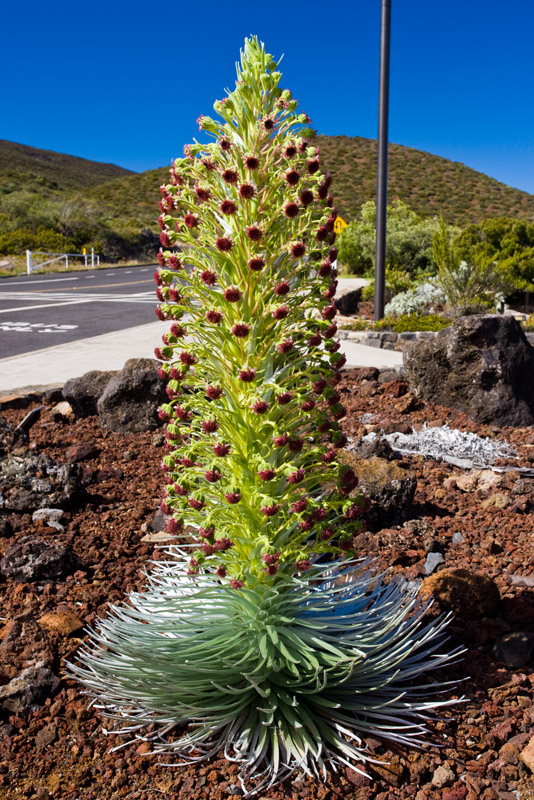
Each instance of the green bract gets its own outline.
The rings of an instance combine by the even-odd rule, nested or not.
[[[298,132],[308,117],[298,114],[290,92],[279,90],[275,63],[256,39],[246,41],[235,91],[214,107],[224,122],[200,117],[200,127],[215,136],[214,144],[193,144],[172,169],[170,185],[162,187],[160,270],[157,274],[160,317],[174,320],[156,353],[168,383],[169,402],[159,412],[167,422],[166,493],[161,509],[169,516],[169,530],[182,536],[169,561],[157,563],[146,590],[99,622],[70,672],[84,684],[104,714],[117,721],[116,730],[153,740],[155,749],[195,760],[220,752],[242,764],[241,780],[255,779],[254,792],[300,767],[310,774],[324,774],[325,766],[368,761],[362,736],[371,732],[403,743],[418,742],[429,710],[444,703],[424,699],[442,685],[420,677],[458,654],[439,653],[447,618],[425,623],[416,585],[394,580],[387,585],[357,562],[338,558],[352,555],[364,502],[354,492],[356,477],[335,455],[346,442],[338,421],[345,414],[336,387],[345,358],[336,351],[333,296],[335,292],[334,206],[329,195],[329,178],[319,172],[317,151]]]

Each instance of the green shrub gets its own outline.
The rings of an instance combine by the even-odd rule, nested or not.
[[[387,316],[373,324],[373,328],[377,330],[391,330],[398,333],[406,332],[429,331],[438,331],[450,325],[452,320],[438,314],[407,314],[400,316]]]

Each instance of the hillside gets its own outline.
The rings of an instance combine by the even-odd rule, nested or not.
[[[388,199],[400,199],[422,216],[434,216],[442,212],[448,222],[463,225],[490,217],[503,216],[534,220],[534,195],[513,188],[457,162],[397,144],[390,144],[388,152]],[[334,176],[333,191],[340,213],[348,221],[354,219],[362,203],[375,198],[377,146],[376,140],[343,136],[328,137],[320,135],[315,138],[320,147],[323,169],[329,170]]]
[[[461,226],[493,216],[503,216],[534,219],[534,195],[515,189],[457,162],[400,145],[391,144],[389,148],[389,199],[399,198],[422,216],[434,216],[442,212],[447,221]],[[377,141],[358,137],[318,135],[314,140],[320,147],[322,167],[333,174],[333,193],[341,216],[349,221],[355,218],[362,204],[375,198]],[[104,206],[112,216],[125,215],[138,218],[147,226],[153,226],[157,215],[158,187],[168,180],[168,167],[115,179],[92,189],[86,194]]]
[[[73,191],[94,186],[122,176],[133,174],[128,170],[113,164],[106,164],[4,140],[0,140],[0,192],[5,194],[22,189],[39,193],[48,191]]]

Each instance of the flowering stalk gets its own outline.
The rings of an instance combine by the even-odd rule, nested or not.
[[[299,134],[309,118],[299,113],[290,92],[279,89],[280,72],[257,40],[247,40],[235,91],[214,106],[223,121],[200,116],[199,127],[214,138],[214,143],[188,145],[185,158],[174,161],[170,184],[162,187],[160,270],[157,274],[160,318],[178,320],[164,337],[164,347],[155,349],[168,383],[169,402],[159,412],[166,421],[169,453],[164,459],[168,483],[162,510],[172,515],[168,530],[178,533],[193,525],[198,546],[191,558],[191,571],[216,571],[236,586],[274,581],[276,575],[305,572],[317,557],[326,553],[353,555],[353,536],[361,527],[362,498],[347,499],[357,482],[352,469],[339,464],[336,451],[347,442],[339,423],[345,412],[336,387],[345,358],[336,351],[333,297],[336,289],[335,207],[329,193],[330,177],[320,172],[318,149]]]
[[[369,761],[363,738],[368,732],[406,744],[420,741],[429,710],[450,701],[427,701],[424,674],[459,654],[439,652],[448,620],[426,621],[416,585],[393,579],[387,584],[352,558],[354,533],[361,529],[362,497],[354,498],[355,476],[336,456],[346,441],[338,423],[345,413],[336,387],[344,361],[334,340],[335,251],[333,225],[336,212],[329,194],[329,177],[320,174],[318,152],[298,132],[308,117],[298,114],[291,93],[278,89],[279,72],[256,38],[246,41],[235,91],[215,106],[223,122],[200,117],[200,126],[216,139],[209,145],[194,143],[172,167],[170,184],[162,188],[160,269],[156,274],[160,318],[173,320],[157,352],[170,401],[159,410],[167,425],[166,490],[161,509],[169,516],[169,530],[182,536],[169,550],[172,560],[158,563],[145,590],[98,622],[76,665],[68,666],[119,730],[153,740],[155,752],[173,752],[186,759],[201,760],[221,751],[241,763],[240,780],[257,779],[253,794],[299,768],[325,778],[325,766]],[[185,554],[191,528],[196,540],[192,557]],[[194,723],[169,740],[164,735],[187,722]]]

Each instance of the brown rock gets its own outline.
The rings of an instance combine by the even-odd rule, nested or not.
[[[426,597],[431,594],[442,609],[451,610],[460,618],[469,619],[478,619],[496,614],[500,605],[500,597],[498,588],[494,581],[483,575],[475,573],[465,569],[443,569],[424,580],[421,587],[421,594]]]
[[[0,667],[5,676],[12,679],[22,670],[39,662],[47,666],[51,666],[54,660],[54,654],[46,634],[41,628],[30,612],[25,612],[14,617],[8,621],[0,633],[1,642],[0,647]]]
[[[99,450],[94,443],[86,442],[74,444],[66,449],[65,456],[68,462],[73,463],[97,457],[100,451]]]
[[[520,757],[524,764],[534,773],[534,735],[530,740],[528,744],[520,753]]]
[[[38,732],[35,737],[35,745],[38,752],[40,752],[57,739],[57,727],[54,723],[50,723]]]
[[[83,629],[84,623],[74,612],[69,609],[65,609],[47,613],[38,620],[40,626],[51,632],[56,632],[64,636],[68,636],[77,631]]]
[[[387,762],[375,763],[372,764],[372,770],[380,775],[380,777],[390,785],[396,787],[400,786],[405,772],[405,767],[401,762],[399,756],[393,755]]]

